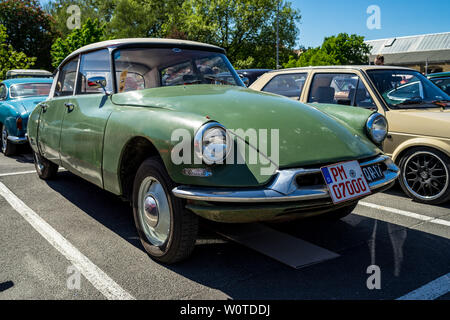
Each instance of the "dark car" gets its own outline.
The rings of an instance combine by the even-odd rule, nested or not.
[[[271,69],[244,69],[242,70],[237,70],[237,72],[242,78],[246,78],[248,79],[248,83],[247,81],[244,81],[245,85],[248,86],[249,86],[255,81],[263,74],[269,71],[271,71]]]
[[[439,87],[445,92],[450,95],[450,72],[443,72],[439,73],[429,74],[428,77],[433,83]]]

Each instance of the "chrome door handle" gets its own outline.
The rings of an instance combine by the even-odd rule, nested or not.
[[[46,112],[46,111],[48,107],[48,105],[46,104],[41,104],[40,106],[42,110],[42,112]]]

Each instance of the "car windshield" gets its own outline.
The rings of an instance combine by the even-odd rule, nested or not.
[[[114,54],[115,67],[118,92],[123,92],[148,88],[184,85],[207,84],[239,86],[243,86],[242,82],[224,54],[198,50],[192,50],[176,48],[131,48],[116,50]]]
[[[385,101],[390,107],[395,108],[440,107],[444,103],[450,102],[450,97],[419,72],[410,70],[369,70],[368,75]]]
[[[10,97],[13,98],[23,97],[44,96],[48,96],[50,91],[51,85],[53,84],[49,83],[24,83],[22,84],[16,84],[11,86],[10,89]]]

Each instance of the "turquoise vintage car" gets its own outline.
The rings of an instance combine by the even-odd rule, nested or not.
[[[48,100],[40,104],[31,115],[28,128],[28,137],[34,152],[36,169],[41,179],[51,179],[56,173],[59,166],[131,202],[136,226],[143,246],[151,257],[165,263],[177,262],[187,257],[194,248],[200,217],[217,222],[238,223],[295,219],[321,214],[336,218],[349,214],[363,196],[389,188],[398,176],[398,169],[379,147],[387,134],[387,123],[383,116],[370,110],[349,108],[340,110],[333,108],[323,111],[276,95],[252,91],[246,88],[226,57],[223,48],[190,41],[159,39],[125,39],[107,41],[86,46],[70,54],[59,67]],[[355,168],[348,171],[350,176],[367,182],[367,187],[354,188],[352,195],[362,194],[343,201],[335,201],[328,189],[333,178],[321,174],[337,163],[351,164]]]
[[[45,100],[49,93],[52,82],[51,79],[43,78],[22,78],[6,80],[0,83],[0,126],[1,150],[7,156],[15,155],[18,144],[22,144],[27,142],[25,135],[29,115],[38,103]]]

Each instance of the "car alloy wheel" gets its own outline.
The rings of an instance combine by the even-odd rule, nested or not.
[[[45,180],[49,180],[55,177],[58,171],[59,166],[53,163],[47,159],[35,152],[33,152],[34,162],[35,168],[38,175],[41,179]]]
[[[1,134],[1,150],[5,156],[11,156],[15,154],[16,152],[16,145],[7,140],[9,135],[7,128],[3,123],[2,127]]]
[[[5,126],[3,124],[2,127],[1,137],[2,145],[2,152],[5,153],[5,151],[7,148],[7,142],[8,144],[7,140],[8,134]]]
[[[446,198],[446,194],[448,194],[449,178],[449,170],[447,165],[441,157],[437,153],[425,150],[419,150],[410,154],[406,155],[402,168],[402,184],[413,197],[419,201],[426,202],[439,201],[442,197]]]
[[[150,243],[156,246],[162,246],[167,240],[170,234],[171,216],[170,209],[167,196],[160,182],[155,177],[149,176],[142,181],[139,191],[138,206],[139,218],[145,234]]]

